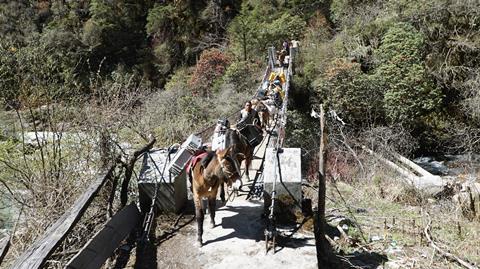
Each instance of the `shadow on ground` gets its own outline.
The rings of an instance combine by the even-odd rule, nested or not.
[[[317,255],[319,258],[319,263],[325,265],[318,268],[363,268],[367,269],[371,268],[374,269],[388,261],[387,255],[374,252],[362,251],[356,251],[352,253],[335,252],[330,245],[325,239],[324,243],[327,247],[326,252],[329,254],[321,256],[323,255]],[[340,233],[336,227],[327,224],[325,228],[326,233],[330,238],[341,237]],[[317,252],[319,249],[317,246]],[[324,257],[328,256],[328,258]]]
[[[219,221],[217,216],[218,227],[219,225],[223,229],[232,229],[233,231],[226,235],[210,240],[204,242],[204,245],[210,244],[227,240],[232,238],[247,239],[255,240],[257,242],[263,239],[263,232],[264,222],[261,215],[262,210],[255,210],[252,212],[252,206],[232,206],[228,205],[217,209],[217,212],[224,211],[234,212],[233,216],[224,217]],[[250,201],[251,203],[258,204],[264,204],[259,201]]]

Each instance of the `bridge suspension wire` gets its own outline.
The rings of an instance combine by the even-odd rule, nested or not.
[[[269,240],[272,239],[273,250],[275,254],[275,247],[277,231],[276,226],[275,211],[276,189],[276,183],[279,176],[281,181],[281,173],[279,155],[283,150],[282,150],[285,134],[285,129],[287,118],[287,110],[289,93],[290,77],[293,73],[293,60],[297,49],[290,48],[290,54],[286,76],[285,87],[285,95],[280,113],[278,113],[279,126],[277,128],[277,138],[275,142],[275,146],[273,150],[275,155],[273,167],[274,167],[274,175],[271,194],[271,203],[269,209],[269,214],[267,220],[267,226],[264,231],[266,244],[266,250],[268,253],[269,247]],[[269,50],[269,63],[273,68],[272,59],[275,55],[275,51],[271,47]],[[283,63],[280,63],[280,67],[283,69]]]

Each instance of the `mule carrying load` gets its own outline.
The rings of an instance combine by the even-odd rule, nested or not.
[[[261,129],[260,129],[256,126],[252,124],[237,124],[237,128],[242,135],[246,138],[250,146],[253,148],[260,144],[263,138],[263,133]]]

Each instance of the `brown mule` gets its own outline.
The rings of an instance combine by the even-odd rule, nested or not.
[[[235,156],[239,165],[245,160],[245,174],[249,180],[249,168],[252,161],[253,160],[254,150],[249,144],[247,140],[244,136],[240,134],[238,130],[234,129],[227,129],[225,133],[226,144],[232,148],[232,156]],[[222,202],[225,202],[225,189],[222,183],[220,191],[220,195]],[[239,181],[240,185],[235,187],[238,189],[242,188],[241,187],[241,179],[239,176]]]
[[[254,99],[250,102],[252,103],[252,108],[256,110],[259,116],[261,123],[261,125],[262,129],[266,129],[269,125],[270,118],[270,114],[268,109],[266,105],[260,100],[256,99]]]
[[[232,147],[232,153],[237,159],[240,165],[245,160],[245,174],[249,180],[249,168],[251,163],[253,159],[254,152],[254,148],[250,146],[246,138],[242,135],[241,135],[239,131],[234,129],[228,129],[225,134],[226,138],[226,143]]]
[[[196,218],[198,227],[198,235],[197,239],[201,247],[203,243],[202,239],[203,231],[204,212],[203,207],[202,198],[207,198],[212,227],[215,227],[215,219],[216,198],[219,186],[223,186],[223,182],[231,185],[233,181],[240,177],[240,168],[236,156],[232,156],[233,150],[232,152],[233,147],[230,147],[224,150],[215,152],[209,152],[207,156],[202,161],[195,164],[192,169],[191,173],[193,197],[194,201]]]

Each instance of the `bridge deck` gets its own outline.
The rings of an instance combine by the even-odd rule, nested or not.
[[[273,268],[317,268],[315,241],[313,233],[304,232],[301,228],[296,230],[300,226],[281,229],[275,255],[271,249],[266,255],[266,248],[264,232],[265,224],[263,198],[253,195],[252,199],[247,199],[248,189],[253,184],[244,177],[244,184],[242,189],[233,201],[227,201],[226,205],[217,204],[216,220],[217,226],[212,228],[210,224],[209,214],[205,217],[203,238],[204,246],[200,248],[196,245],[197,230],[195,221],[187,222],[194,216],[186,216],[182,221],[186,222],[184,226],[175,232],[169,239],[159,243],[157,250],[157,268]],[[255,149],[256,155],[250,170],[250,176],[252,180],[261,166],[261,162],[264,156],[269,136],[266,135],[264,141]],[[260,179],[258,183],[261,184],[261,171],[259,171]]]

